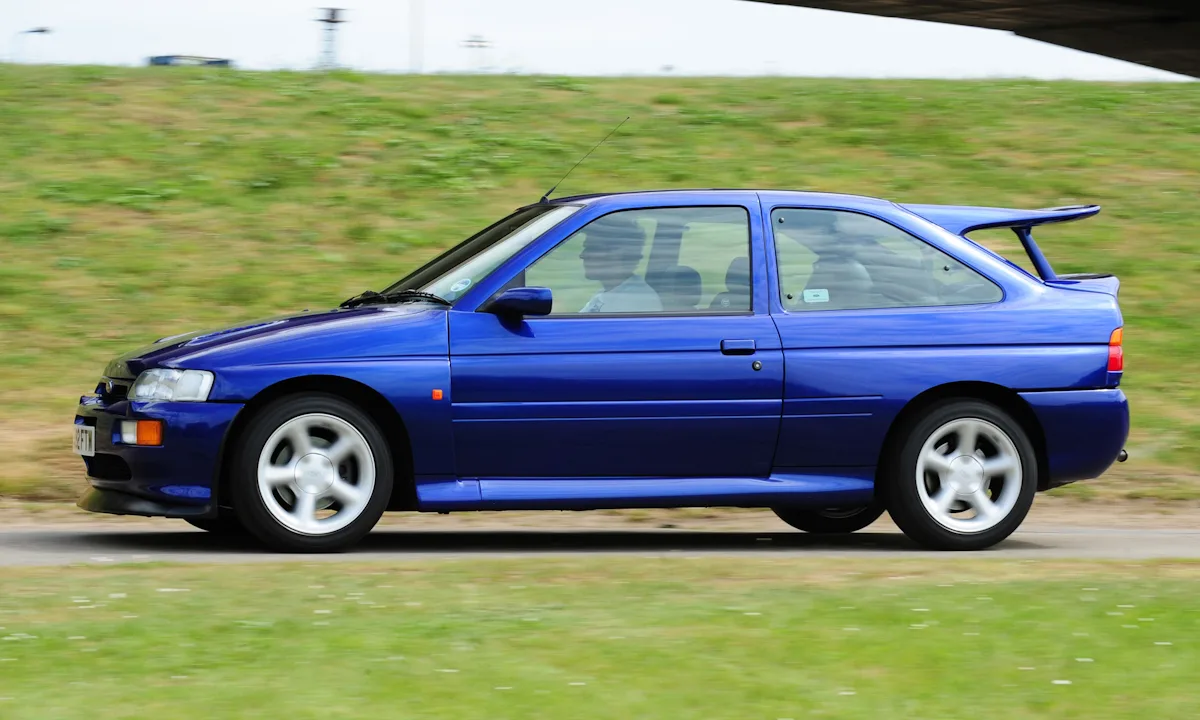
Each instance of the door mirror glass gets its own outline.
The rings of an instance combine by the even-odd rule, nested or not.
[[[486,312],[508,317],[543,316],[551,314],[553,304],[553,298],[551,289],[544,287],[516,287],[503,291],[481,309]]]

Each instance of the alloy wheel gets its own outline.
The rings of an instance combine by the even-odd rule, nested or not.
[[[983,532],[994,527],[1006,518],[1016,505],[1021,495],[1023,476],[1020,455],[1013,440],[997,425],[979,418],[960,418],[944,424],[928,436],[917,457],[915,480],[919,497],[929,515],[941,526],[956,533],[969,534]]]
[[[348,421],[326,413],[308,413],[287,420],[270,435],[259,456],[257,471],[258,492],[267,510],[276,521],[295,533],[313,536],[327,535],[343,529],[361,515],[370,501],[375,487],[375,460],[370,446],[363,434]]]

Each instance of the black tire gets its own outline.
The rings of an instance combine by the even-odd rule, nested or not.
[[[235,515],[222,515],[216,518],[186,518],[185,521],[192,526],[218,537],[244,537],[248,535],[247,531]]]
[[[344,551],[357,543],[371,531],[385,511],[393,486],[393,462],[388,442],[373,419],[357,406],[341,397],[326,393],[306,393],[279,398],[256,414],[237,443],[233,458],[231,492],[234,508],[242,525],[268,547],[277,551],[315,553]],[[302,534],[287,527],[272,515],[258,489],[258,462],[265,445],[277,428],[292,419],[312,413],[326,414],[348,423],[366,440],[374,460],[374,486],[364,508],[352,522],[336,531],[319,535]]]
[[[1021,425],[1002,409],[988,402],[972,399],[956,399],[939,403],[929,409],[906,428],[901,442],[889,458],[884,458],[887,508],[892,519],[908,537],[930,549],[963,551],[985,549],[1003,540],[1013,533],[1026,517],[1032,504],[1038,483],[1038,467],[1035,449]],[[981,420],[996,427],[1010,440],[1018,455],[1020,468],[1019,491],[1015,491],[1013,505],[994,526],[975,532],[956,531],[947,527],[932,514],[922,499],[916,475],[918,458],[925,443],[934,434],[956,420]]]
[[[796,529],[813,534],[845,534],[852,533],[867,527],[880,517],[886,509],[881,501],[875,501],[868,505],[856,507],[819,508],[821,509],[785,507],[771,509],[783,521]]]

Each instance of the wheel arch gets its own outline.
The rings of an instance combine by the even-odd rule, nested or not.
[[[977,381],[965,381],[944,384],[927,389],[910,400],[894,418],[885,437],[876,466],[876,487],[884,487],[885,473],[890,458],[894,457],[903,440],[906,429],[928,409],[944,401],[955,399],[975,399],[992,403],[1011,415],[1021,426],[1033,445],[1037,457],[1038,490],[1046,490],[1049,482],[1048,457],[1044,430],[1036,414],[1027,402],[1014,390],[997,384]]]
[[[321,392],[335,395],[355,404],[365,412],[377,423],[387,439],[393,460],[394,474],[393,492],[387,506],[387,510],[402,510],[415,509],[417,505],[411,446],[408,431],[400,414],[392,404],[376,390],[358,381],[334,375],[305,375],[280,381],[263,389],[247,402],[243,410],[238,413],[226,434],[220,463],[214,507],[221,509],[223,500],[228,507],[230,475],[230,464],[233,454],[233,443],[261,410],[280,398],[307,392]]]

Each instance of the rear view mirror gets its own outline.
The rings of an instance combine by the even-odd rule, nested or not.
[[[516,287],[504,291],[493,299],[482,308],[483,311],[506,317],[543,316],[551,314],[553,303],[552,293],[549,288],[541,287]]]

